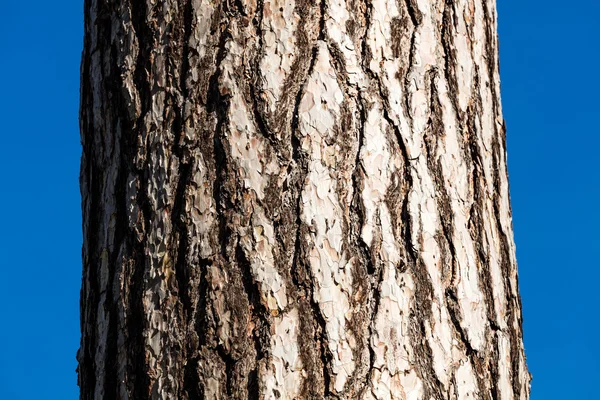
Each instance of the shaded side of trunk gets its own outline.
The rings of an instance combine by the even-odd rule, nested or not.
[[[529,399],[529,376],[525,362],[506,163],[505,132],[499,93],[495,0],[321,0],[268,0],[86,0],[81,102],[82,161],[81,185],[84,220],[83,279],[81,300],[82,340],[78,357],[81,398],[158,399]]]

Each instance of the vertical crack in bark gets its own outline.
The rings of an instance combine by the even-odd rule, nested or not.
[[[368,274],[371,275],[369,284],[371,289],[373,304],[370,311],[368,327],[369,337],[370,339],[374,333],[375,319],[378,313],[381,297],[376,295],[383,280],[383,273],[384,269],[380,264],[375,262],[375,256],[361,237],[360,230],[365,223],[365,213],[363,209],[364,205],[362,202],[360,189],[362,181],[359,181],[359,177],[362,172],[363,180],[365,172],[360,159],[360,153],[363,148],[367,117],[366,111],[367,107],[367,102],[362,92],[358,92],[360,116],[359,139],[355,162],[355,170],[353,174],[353,180],[355,209],[360,226],[358,228],[356,239],[360,253],[366,265]],[[372,79],[379,82],[377,77],[368,67],[371,57],[370,51],[367,46],[367,37],[371,26],[373,5],[372,1],[365,0],[365,4],[363,17],[365,22],[365,33],[361,39],[360,56],[361,69]],[[373,378],[372,374],[375,367],[376,353],[367,338],[366,343],[369,353],[369,372],[366,379],[359,387],[360,399],[373,383]]]
[[[445,0],[444,7],[442,12],[441,41],[443,50],[444,66],[444,73],[445,79],[448,85],[449,92],[454,93],[458,93],[458,85],[455,67],[457,65],[457,61],[454,48],[452,46],[453,30],[452,32],[454,10],[452,0]],[[458,104],[458,96],[449,96],[451,102],[454,110],[457,116],[457,122],[459,126],[458,130],[460,133],[463,129],[463,118],[462,113]]]
[[[216,58],[216,67],[215,72],[209,80],[209,86],[207,98],[207,112],[216,114],[217,122],[213,136],[214,161],[215,169],[215,179],[213,187],[213,196],[215,204],[219,227],[219,239],[221,246],[221,254],[224,259],[227,259],[227,254],[226,247],[228,242],[227,237],[226,212],[231,206],[230,202],[226,197],[224,186],[226,175],[227,156],[224,149],[222,136],[228,120],[227,110],[229,109],[229,95],[224,95],[220,92],[219,83],[221,72],[221,65],[226,55],[226,46],[227,40],[232,38],[229,32],[229,26],[220,35],[218,51]]]
[[[215,114],[217,120],[213,136],[213,142],[215,177],[212,190],[217,219],[217,235],[220,246],[220,254],[213,264],[213,268],[224,268],[229,258],[228,253],[228,248],[231,243],[231,233],[228,223],[229,210],[234,208],[225,185],[228,172],[227,166],[229,161],[224,147],[223,138],[228,122],[228,110],[230,106],[230,95],[221,93],[220,84],[222,69],[222,63],[227,54],[226,43],[232,39],[229,24],[221,27],[221,34],[219,38],[215,71],[209,80],[207,99],[207,110],[209,114]],[[228,350],[218,341],[214,349],[225,365],[226,387],[227,396],[232,396],[232,385],[236,362]],[[225,7],[225,13],[229,12],[226,4],[222,2],[221,7]]]
[[[235,371],[236,361],[231,355],[224,347],[221,343],[216,348],[217,353],[222,360],[225,364],[226,386],[225,390],[229,398],[233,398],[235,388],[233,386],[233,376]]]
[[[249,85],[250,94],[252,101],[252,108],[254,119],[259,130],[263,137],[268,140],[271,145],[275,150],[274,153],[280,161],[284,159],[284,152],[280,143],[275,134],[265,119],[259,103],[260,101],[260,93],[257,89],[258,80],[260,76],[258,72],[260,70],[260,63],[261,57],[264,53],[262,24],[264,13],[264,0],[257,0],[257,11],[256,16],[252,19],[255,26],[256,37],[258,45],[255,52],[251,74],[253,78]]]
[[[207,313],[208,302],[207,301],[209,288],[207,275],[208,269],[211,265],[211,261],[203,259],[199,259],[199,268],[200,274],[199,279],[198,298],[198,302],[196,306],[194,320],[195,324],[194,331],[198,336],[198,347],[206,346],[208,342],[206,335]]]
[[[360,125],[358,133],[358,146],[355,158],[355,169],[352,175],[352,183],[354,192],[351,213],[356,215],[357,222],[354,226],[354,238],[353,242],[357,243],[357,248],[362,260],[366,265],[366,270],[369,275],[369,284],[371,293],[377,293],[383,279],[383,267],[374,261],[375,255],[370,250],[367,244],[361,237],[361,228],[365,223],[365,216],[364,205],[361,198],[362,186],[365,172],[360,159],[360,154],[364,144],[365,126],[367,119],[365,108],[367,103],[362,94],[359,90],[358,95],[358,101],[360,116]],[[369,316],[369,337],[372,337],[373,333],[374,320],[377,314],[381,297],[374,295],[374,303]],[[372,371],[375,363],[375,353],[367,338],[365,342],[369,352],[369,370]],[[366,390],[371,379],[370,373],[367,378],[359,386],[358,393],[362,393]]]
[[[445,292],[447,302],[447,306],[451,320],[456,330],[460,337],[462,343],[464,344],[467,356],[469,357],[471,364],[473,361],[473,356],[476,355],[476,352],[471,345],[467,335],[460,323],[461,316],[459,306],[458,299],[455,292],[453,288],[447,288]]]
[[[365,133],[367,102],[363,93],[359,90],[358,95],[358,100],[360,115],[359,142],[355,162],[355,171],[353,174],[353,180],[355,192],[356,206],[355,210],[362,227],[365,222],[365,215],[359,189],[363,181],[359,182],[359,172],[365,173],[364,169],[360,160],[360,153],[363,146]],[[374,74],[367,66],[369,64],[371,56],[367,48],[367,34],[370,28],[372,16],[371,15],[373,6],[372,1],[365,1],[366,6],[364,14],[365,24],[365,34],[361,41],[361,69],[366,72],[371,79],[378,81]],[[373,257],[367,245],[362,238],[360,234],[356,234],[359,247],[367,264],[367,270],[370,275],[379,275],[380,279],[372,282],[373,288],[378,287],[381,281],[381,274],[376,267]],[[370,326],[372,325],[375,314],[373,312]],[[395,126],[391,123],[390,126]]]
[[[269,347],[269,334],[271,325],[268,318],[269,312],[265,306],[261,302],[260,290],[251,273],[252,268],[250,262],[247,258],[238,238],[238,242],[236,246],[236,261],[242,272],[243,283],[245,292],[246,292],[251,309],[252,320],[256,326],[253,329],[253,341],[256,353],[254,369],[252,371],[256,380],[258,375],[259,360],[265,358],[265,354]],[[249,379],[248,386],[253,391],[248,394],[251,398],[259,398],[259,389],[258,382],[251,383]]]
[[[484,198],[481,192],[480,173],[479,169],[481,165],[480,156],[476,144],[472,139],[472,135],[469,135],[469,148],[473,166],[473,192],[474,200],[469,213],[468,224],[469,231],[473,241],[477,244],[477,256],[478,268],[481,272],[481,277],[480,282],[487,306],[487,317],[491,331],[487,332],[489,340],[487,344],[488,351],[497,352],[497,342],[496,331],[500,329],[496,317],[494,310],[494,296],[492,280],[492,272],[489,264],[491,261],[487,254],[483,237],[484,237],[483,227],[485,223],[482,216]],[[497,386],[498,375],[494,372],[498,369],[496,363],[497,357],[490,357],[485,363],[479,362],[477,367],[479,372],[490,375],[490,391],[492,398],[498,397]]]
[[[444,386],[433,369],[433,358],[432,351],[427,338],[425,323],[425,318],[422,311],[418,310],[416,315],[412,315],[413,319],[417,319],[412,324],[412,337],[420,340],[412,340],[415,342],[414,346],[417,353],[416,362],[419,368],[417,370],[424,382],[425,389],[424,399],[444,400],[446,398],[442,391]],[[431,310],[431,301],[425,301],[426,307],[421,307],[425,310]],[[421,291],[421,293],[432,292],[431,284],[429,287]]]
[[[444,183],[442,168],[440,160],[436,159],[437,137],[441,137],[445,135],[441,112],[441,107],[435,86],[435,74],[433,71],[430,75],[430,105],[431,111],[428,125],[431,135],[425,135],[424,142],[426,152],[427,166],[433,178],[435,188],[438,193],[437,199],[443,235],[447,243],[451,255],[452,269],[452,277],[451,281],[453,282],[456,276],[456,251],[452,233],[452,229],[454,225],[451,201]]]
[[[499,109],[500,95],[499,90],[496,86],[496,82],[495,78],[497,71],[496,58],[498,50],[493,43],[493,39],[494,35],[492,30],[495,19],[488,7],[487,1],[483,1],[482,4],[484,19],[490,23],[485,24],[486,35],[485,46],[487,57],[484,58],[488,67],[488,73],[490,80],[490,89],[492,96],[491,96],[494,114],[494,117],[500,116]],[[496,123],[494,126],[494,131],[496,139],[500,136],[500,132],[498,132]],[[502,164],[496,164],[499,166]]]
[[[127,337],[130,342],[128,358],[134,363],[130,366],[131,370],[128,375],[130,378],[130,384],[133,384],[132,393],[132,398],[144,400],[149,398],[148,388],[149,386],[149,377],[147,371],[145,348],[142,332],[145,327],[145,320],[143,306],[143,301],[145,266],[147,261],[143,244],[141,241],[134,244],[134,254],[133,271],[131,275],[131,279],[128,303],[131,309],[128,321]]]
[[[190,400],[198,400],[203,398],[199,373],[199,365],[198,346],[205,341],[203,324],[206,290],[205,271],[208,266],[206,262],[199,260],[200,276],[199,288],[190,287],[190,282],[194,282],[191,270],[193,260],[187,259],[191,244],[188,230],[189,220],[186,214],[187,192],[192,180],[194,162],[190,158],[190,150],[185,142],[186,116],[186,110],[190,97],[190,91],[187,85],[187,78],[191,71],[190,62],[191,49],[190,44],[194,15],[192,0],[184,0],[182,16],[183,22],[182,52],[181,69],[179,79],[180,92],[182,97],[180,106],[175,108],[176,118],[173,124],[173,128],[176,135],[175,141],[174,152],[179,158],[179,176],[173,209],[171,216],[173,229],[178,233],[172,237],[179,241],[175,266],[175,274],[177,281],[177,288],[184,310],[184,315],[182,324],[185,337],[182,346],[184,365],[181,392]],[[195,301],[191,298],[196,290],[200,300]],[[194,331],[197,336],[197,340],[191,335]]]
[[[141,111],[135,124],[135,128],[139,133],[139,138],[136,142],[137,151],[134,160],[138,186],[135,202],[139,205],[142,223],[140,231],[143,236],[134,245],[134,259],[128,303],[131,309],[128,321],[128,340],[132,342],[128,346],[130,350],[129,359],[134,361],[130,367],[131,387],[132,397],[141,400],[149,398],[149,387],[150,381],[146,361],[146,350],[142,332],[145,328],[146,322],[143,301],[145,286],[144,280],[147,260],[144,244],[146,240],[146,227],[150,226],[152,215],[148,194],[147,184],[148,180],[144,168],[146,150],[139,147],[145,145],[144,141],[147,134],[145,131],[144,118],[150,109],[151,101],[151,86],[148,71],[151,62],[150,55],[154,34],[146,20],[148,12],[145,0],[130,0],[132,23],[139,45],[134,74],[134,83],[141,101]],[[138,154],[141,149],[142,155]]]
[[[118,346],[119,328],[126,341],[129,339],[123,330],[127,330],[127,325],[119,324],[119,315],[128,311],[119,309],[119,303],[127,300],[122,298],[126,292],[113,292],[119,287],[114,283],[117,279],[122,280],[128,273],[126,266],[126,255],[122,253],[122,249],[127,249],[132,247],[129,240],[130,230],[126,220],[127,210],[127,178],[133,167],[129,161],[136,155],[131,149],[135,149],[133,121],[130,121],[127,101],[121,96],[117,96],[114,102],[116,112],[112,113],[112,123],[121,134],[115,141],[115,145],[119,150],[118,154],[113,154],[113,158],[118,161],[117,177],[115,184],[115,218],[113,250],[110,256],[108,286],[106,296],[111,302],[109,309],[110,314],[109,323],[109,331],[107,341],[107,373],[104,385],[104,395],[116,398],[120,395],[120,385],[125,385],[124,381],[119,383]],[[119,69],[116,65],[118,46],[113,42],[111,46],[111,59],[114,63],[111,70],[114,74],[107,82],[114,86],[113,91],[120,92],[119,88],[124,85],[122,77],[117,73]],[[126,317],[121,321],[126,324]],[[121,274],[117,278],[117,273]]]
[[[372,281],[373,304],[369,324],[369,337],[373,337],[375,330],[375,318],[377,317],[379,310],[382,295],[377,295],[380,291],[383,278],[384,268],[379,264],[376,269],[377,274],[377,278]],[[374,350],[372,346],[368,342],[369,356],[369,369],[371,372],[368,377],[368,382],[365,382],[362,391],[369,389],[367,384],[372,382],[372,373],[375,368],[375,363],[376,355]]]
[[[133,379],[126,383],[129,394],[142,400],[148,397],[148,381],[144,339],[140,331],[145,326],[144,307],[142,303],[146,261],[144,243],[129,239],[124,240],[124,234],[129,229],[123,224],[127,214],[126,207],[126,178],[129,171],[138,176],[139,188],[136,201],[140,205],[142,225],[140,231],[145,232],[145,227],[149,226],[152,213],[147,195],[147,188],[140,163],[136,167],[132,161],[139,157],[136,130],[143,129],[143,118],[150,106],[150,82],[146,72],[153,35],[145,20],[146,12],[145,4],[132,0],[130,4],[131,8],[131,23],[139,43],[139,52],[135,64],[133,80],[142,100],[140,113],[135,121],[130,121],[127,101],[120,96],[115,97],[120,109],[122,135],[120,146],[121,152],[121,165],[116,187],[118,213],[115,244],[125,241],[132,252],[131,286],[128,291],[129,295],[124,301],[130,308],[125,335],[127,347],[130,351],[127,357],[128,363],[126,375]],[[115,373],[114,378],[106,382],[111,391],[118,391],[116,359],[115,364],[111,369]],[[114,92],[120,93],[118,89],[123,83],[117,74]],[[114,42],[111,59],[116,60],[119,49]],[[116,266],[116,255],[113,262]]]
[[[302,292],[306,294],[310,308],[312,316],[316,323],[316,329],[314,329],[314,344],[319,350],[319,358],[321,362],[321,371],[323,379],[323,394],[325,398],[331,394],[329,387],[331,378],[328,368],[331,357],[327,348],[327,342],[325,339],[326,323],[322,315],[318,304],[314,299],[313,288],[310,283],[311,275],[306,266],[303,258],[304,252],[302,246],[303,242],[301,238],[303,224],[301,220],[301,205],[302,183],[305,179],[299,179],[299,184],[297,204],[297,229],[294,253],[292,277],[294,284],[298,287],[302,288]],[[303,360],[305,365],[309,366],[308,379],[312,376],[318,380],[320,380],[316,375],[316,370],[318,366],[311,367],[316,358],[309,359],[306,354],[300,354]],[[303,390],[314,394],[314,387],[309,386]],[[304,332],[309,328],[305,326],[301,328]],[[307,379],[307,386],[312,383]],[[302,325],[308,321],[301,320]],[[302,174],[306,176],[306,169]]]
[[[412,22],[415,27],[421,24],[423,19],[423,15],[419,9],[417,2],[417,0],[405,0],[406,8],[408,12]]]
[[[318,54],[318,48],[315,43],[312,48],[312,53],[305,79],[296,95],[291,124],[292,158],[294,165],[298,167],[298,173],[296,191],[296,234],[291,275],[295,286],[300,289],[300,294],[308,297],[307,302],[310,308],[312,316],[310,320],[312,327],[305,326],[308,322],[305,318],[301,318],[301,331],[314,331],[314,342],[319,351],[319,359],[321,366],[313,365],[317,360],[316,356],[312,357],[305,353],[300,354],[304,365],[308,366],[308,376],[306,381],[307,385],[303,392],[307,392],[317,396],[327,396],[329,392],[330,375],[327,369],[328,362],[325,335],[326,326],[318,305],[314,300],[313,289],[310,283],[310,273],[305,264],[305,252],[303,247],[304,243],[302,236],[304,226],[301,218],[302,212],[302,196],[303,186],[308,174],[308,161],[301,149],[299,134],[299,107],[308,81],[313,72]],[[322,373],[323,385],[323,391],[321,395],[316,392],[310,381],[311,377],[319,382],[318,372]],[[324,30],[324,0],[321,0],[321,17],[319,38],[322,38]],[[309,310],[305,307],[300,307],[300,316],[304,315],[302,309]],[[312,347],[309,355],[313,355]]]
[[[362,43],[362,68],[370,78],[376,85],[376,90],[383,104],[383,115],[388,125],[392,127],[394,133],[404,161],[403,166],[403,178],[407,185],[404,189],[404,195],[401,216],[404,229],[403,236],[407,252],[410,256],[412,264],[416,263],[418,257],[411,238],[411,228],[410,217],[408,213],[408,198],[407,194],[411,191],[413,184],[410,162],[411,160],[408,153],[407,147],[399,127],[389,115],[389,100],[385,93],[380,77],[368,67],[370,55],[366,45],[366,36]],[[367,30],[369,29],[373,4],[370,0],[367,6],[365,15]],[[414,48],[410,51],[413,52]]]
[[[412,108],[410,102],[412,96],[408,94],[411,92],[409,87],[411,82],[409,78],[410,72],[414,67],[415,62],[414,58],[418,51],[418,47],[416,41],[418,29],[417,28],[422,24],[423,16],[419,8],[416,0],[405,0],[406,8],[414,27],[411,35],[410,46],[410,50],[408,53],[408,66],[403,85],[404,104],[406,112],[406,116],[409,122],[409,126],[413,129],[413,117],[409,111]],[[379,82],[380,91],[382,90],[381,86],[381,82]],[[387,100],[387,97],[381,97]],[[405,160],[410,161],[406,157]]]
[[[182,320],[183,326],[187,326],[187,321],[190,317],[192,306],[187,282],[189,281],[189,265],[187,259],[187,255],[189,247],[189,241],[187,229],[187,220],[185,213],[186,193],[192,177],[192,171],[191,164],[180,161],[179,168],[179,177],[176,189],[175,201],[171,215],[171,222],[174,229],[174,233],[170,247],[173,252],[172,259],[175,260],[174,270],[177,283],[177,292],[184,309],[184,313]]]
[[[259,370],[255,369],[249,372],[247,386],[248,400],[260,400],[260,393],[259,378],[258,371]]]
[[[198,372],[199,362],[199,358],[196,356],[186,359],[185,369],[184,372],[182,392],[186,394],[188,400],[204,400],[204,395],[201,390],[201,387]]]
[[[371,79],[376,79],[375,74],[370,70],[368,66],[371,60],[371,55],[369,50],[367,47],[367,37],[370,30],[371,25],[372,21],[372,14],[373,4],[372,0],[365,0],[364,14],[363,15],[365,22],[365,33],[361,40],[361,67]]]
[[[477,245],[478,266],[482,271],[481,285],[488,305],[488,319],[490,326],[493,330],[499,329],[499,323],[493,307],[494,303],[493,280],[492,272],[489,266],[490,258],[484,242],[484,230],[485,222],[482,213],[484,212],[485,194],[483,188],[485,187],[484,176],[482,172],[482,158],[475,137],[470,133],[466,136],[467,158],[471,162],[472,180],[473,204],[469,212],[468,226],[472,239]],[[467,117],[465,125],[468,132],[475,132],[475,119],[478,115],[478,111],[474,107],[469,106],[470,111],[466,113]],[[476,75],[476,82],[479,80]]]
[[[190,294],[193,289],[189,287],[190,275],[190,264],[187,256],[190,246],[188,227],[189,223],[186,214],[187,191],[191,183],[193,175],[192,162],[189,158],[189,150],[184,142],[185,134],[185,126],[184,115],[189,93],[186,83],[190,68],[189,61],[190,48],[189,43],[192,28],[193,12],[191,0],[187,0],[182,6],[179,29],[173,29],[178,37],[171,39],[177,43],[181,43],[181,59],[178,64],[176,59],[171,65],[180,65],[178,86],[179,92],[179,99],[172,94],[173,119],[172,128],[174,136],[173,153],[179,160],[178,169],[178,177],[171,215],[171,223],[173,231],[170,248],[173,253],[170,259],[175,260],[174,271],[177,283],[176,292],[183,309],[180,328],[185,336],[189,322],[192,318],[193,306]],[[190,357],[188,353],[187,338],[183,337],[182,350],[182,359],[186,360]],[[194,390],[184,386],[182,390],[188,392]],[[188,373],[188,368],[183,373]]]
[[[490,346],[492,350],[489,356],[489,360],[488,364],[490,376],[490,390],[491,400],[499,400],[500,396],[498,386],[499,375],[498,370],[498,363],[497,363],[499,351],[498,350],[498,336],[497,329],[494,329],[492,335],[492,342]]]
[[[320,0],[320,12],[319,31],[318,40],[326,40],[327,31],[326,30],[326,25],[325,21],[327,8],[326,4],[326,0]]]

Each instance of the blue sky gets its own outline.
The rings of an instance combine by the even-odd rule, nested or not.
[[[597,161],[600,146],[599,99],[600,34],[597,26],[600,4],[597,0],[582,0],[577,2],[498,0],[503,104],[508,130],[508,160],[524,316],[525,342],[529,366],[533,375],[532,400],[598,400],[597,387],[600,377],[599,317],[600,247],[600,182]],[[2,0],[0,32],[0,75],[3,79],[0,100],[0,171],[1,185],[0,208],[4,213],[4,228],[0,234],[0,321],[0,399],[77,399],[75,354],[79,343],[79,307],[81,236],[80,201],[78,183],[80,149],[78,125],[79,65],[82,42],[82,1]]]

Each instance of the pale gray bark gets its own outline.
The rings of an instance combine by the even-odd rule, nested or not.
[[[505,129],[500,105],[495,0],[325,0],[319,1],[85,0],[85,46],[82,65],[81,124],[83,150],[81,176],[84,228],[81,347],[78,357],[81,398],[158,399],[528,399],[530,376],[526,368],[506,165]]]

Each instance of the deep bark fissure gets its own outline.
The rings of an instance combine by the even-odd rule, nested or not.
[[[319,33],[318,35],[317,40],[321,41],[322,40],[326,40],[326,35],[327,35],[325,19],[326,15],[327,5],[326,0],[320,0],[319,4],[320,10],[319,29]]]
[[[457,92],[459,87],[456,76],[455,68],[457,64],[456,57],[452,48],[451,40],[453,36],[452,25],[453,27],[453,5],[452,0],[445,0],[442,16],[441,39],[443,51],[444,66],[443,70],[445,79],[450,89],[453,93]],[[452,96],[451,101],[452,101],[453,109],[457,116],[457,121],[460,127],[459,132],[463,130],[463,120],[458,102],[457,96]]]
[[[115,223],[115,230],[112,254],[110,256],[108,279],[108,286],[106,290],[106,297],[110,303],[107,310],[109,317],[106,357],[107,371],[108,373],[105,379],[104,388],[105,395],[117,398],[118,394],[117,358],[118,352],[118,304],[121,294],[114,293],[114,282],[121,252],[121,243],[125,240],[126,232],[128,228],[124,219],[117,219]],[[115,184],[116,212],[126,216],[126,179],[128,172],[128,166],[125,158],[121,153],[122,144],[116,145],[119,149],[119,166],[117,178]],[[120,142],[125,142],[123,135],[119,139]],[[119,123],[116,117],[113,122],[118,125]],[[122,108],[119,103],[117,108]]]
[[[210,78],[207,99],[207,112],[216,114],[217,121],[213,137],[213,143],[215,174],[215,178],[212,191],[216,209],[216,213],[218,220],[218,236],[221,247],[221,255],[226,261],[227,257],[227,223],[224,212],[233,206],[225,196],[224,183],[227,179],[226,175],[227,171],[226,167],[228,160],[223,144],[224,127],[226,126],[228,118],[227,111],[230,106],[228,96],[223,96],[219,87],[219,81],[221,74],[221,66],[222,62],[226,56],[226,42],[232,38],[227,27],[220,37],[218,50],[216,58],[216,69],[214,74]]]
[[[406,7],[412,22],[415,27],[421,24],[423,17],[421,13],[417,4],[417,0],[405,0]]]
[[[225,364],[226,386],[226,394],[231,398],[235,389],[232,384],[234,372],[236,361],[232,356],[223,346],[219,344],[216,348],[217,353],[222,360]]]
[[[183,316],[184,324],[187,325],[187,321],[190,317],[192,306],[187,283],[189,279],[187,256],[189,245],[187,226],[185,219],[185,199],[187,188],[189,187],[192,175],[192,166],[188,163],[179,162],[179,179],[177,185],[175,199],[173,209],[171,215],[171,223],[174,228],[173,243],[171,247],[177,251],[171,257],[175,261],[174,265],[175,277],[177,281],[177,292],[183,306],[186,315]]]
[[[260,291],[258,286],[252,277],[250,261],[246,257],[244,251],[238,241],[236,248],[236,261],[242,270],[243,284],[248,297],[248,301],[251,308],[252,319],[258,326],[254,326],[253,333],[254,345],[256,352],[255,371],[259,360],[265,357],[267,343],[261,343],[265,340],[262,336],[264,333],[269,331],[270,324],[267,316],[268,312],[267,308],[260,302]]]
[[[490,392],[492,400],[499,400],[498,377],[499,379],[498,369],[495,363],[489,363],[489,371],[491,380],[490,385]],[[493,339],[491,345],[493,351],[491,359],[493,360],[498,354],[498,341],[496,329],[494,329],[493,335]]]
[[[148,180],[146,166],[143,159],[137,155],[134,159],[138,188],[135,201],[139,205],[142,219],[141,231],[143,236],[135,245],[134,269],[132,276],[129,300],[131,314],[128,323],[128,340],[133,341],[130,345],[130,357],[133,361],[130,374],[133,385],[132,397],[143,400],[149,398],[149,388],[150,379],[147,368],[144,337],[142,333],[146,327],[145,311],[143,302],[145,285],[145,276],[146,266],[148,262],[144,243],[147,239],[146,228],[150,226],[153,215],[148,196]],[[151,108],[151,83],[148,71],[150,66],[151,41],[154,37],[154,33],[148,24],[146,19],[148,11],[144,0],[130,0],[131,8],[131,23],[139,43],[133,79],[139,95],[141,109],[135,125],[135,130],[139,130],[139,134],[142,146],[146,146],[142,154],[148,154],[144,119]],[[137,140],[134,147],[140,146]]]
[[[193,357],[186,360],[183,385],[182,389],[187,396],[187,400],[200,400],[205,398],[201,390],[201,386],[198,377],[198,367],[199,361],[198,357]]]
[[[431,348],[427,340],[423,341],[424,342],[416,344],[418,355],[416,362],[420,365],[420,373],[425,382],[426,388],[426,398],[433,398],[436,400],[444,399],[443,391],[444,386],[438,377],[433,367],[433,360]],[[420,322],[418,324],[418,328],[420,331],[420,335],[424,336],[426,331],[425,327],[424,318],[420,318]]]
[[[460,338],[465,348],[467,356],[469,357],[471,364],[473,361],[473,356],[476,355],[476,350],[474,350],[468,339],[468,335],[463,328],[460,323],[460,312],[458,304],[458,299],[454,289],[452,288],[447,288],[445,292],[450,317],[454,327]]]
[[[299,288],[301,294],[308,297],[307,301],[312,315],[310,327],[306,326],[301,328],[303,332],[312,328],[314,335],[314,345],[318,350],[318,358],[311,359],[307,354],[301,354],[304,363],[310,366],[309,371],[310,377],[318,379],[315,375],[318,369],[323,378],[324,393],[319,395],[327,395],[330,380],[327,368],[326,345],[324,341],[325,323],[321,315],[318,305],[314,300],[313,290],[308,281],[311,277],[307,267],[302,246],[307,244],[301,237],[307,233],[301,218],[302,212],[302,196],[303,186],[308,174],[308,159],[301,149],[299,127],[299,108],[308,81],[313,73],[318,54],[318,48],[316,43],[312,45],[310,62],[305,77],[296,95],[291,121],[292,162],[299,168],[296,189],[295,209],[296,218],[295,222],[296,230],[291,274],[294,285]],[[320,5],[319,40],[323,40],[324,30],[325,0],[321,0]],[[307,381],[308,387],[304,387],[303,392],[313,393],[314,387]],[[301,325],[306,325],[308,321],[301,319]],[[311,365],[320,360],[321,366]]]
[[[358,138],[358,143],[355,160],[355,168],[352,174],[353,198],[351,209],[356,216],[359,223],[355,234],[357,246],[360,251],[366,266],[367,272],[371,275],[377,275],[378,271],[373,260],[373,257],[367,245],[360,235],[360,231],[359,227],[365,225],[365,214],[364,205],[360,198],[362,190],[362,181],[365,177],[365,172],[360,159],[361,150],[363,149],[365,130],[365,126],[367,119],[365,109],[365,100],[359,91],[358,96],[360,123]]]
[[[284,157],[284,152],[281,148],[279,141],[266,121],[260,108],[259,101],[260,97],[257,88],[257,83],[259,76],[255,75],[254,81],[249,84],[249,89],[252,100],[252,107],[254,119],[259,130],[263,137],[267,139],[275,150],[274,153],[281,161]],[[264,0],[257,0],[257,13],[253,20],[253,24],[255,25],[256,39],[258,44],[254,61],[252,63],[254,71],[260,71],[260,61],[263,54],[263,33],[262,28],[264,9]]]

